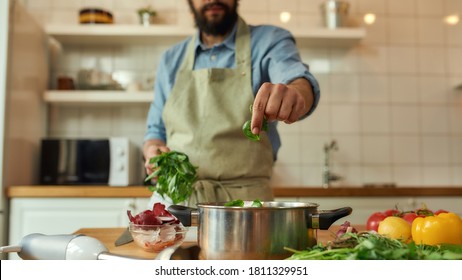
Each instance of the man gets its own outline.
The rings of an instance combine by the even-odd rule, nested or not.
[[[155,98],[149,110],[144,146],[145,167],[149,175],[152,171],[148,160],[162,152],[174,150],[186,153],[192,164],[198,167],[199,180],[195,185],[193,194],[187,204],[194,206],[196,202],[213,201],[228,201],[236,199],[251,200],[273,200],[273,195],[269,183],[280,142],[276,127],[278,120],[290,124],[304,118],[313,111],[319,101],[319,88],[315,79],[301,61],[292,36],[288,31],[274,26],[248,26],[237,14],[238,0],[188,0],[198,30],[198,34],[174,46],[163,54],[157,73],[155,85]],[[245,137],[242,131],[243,123],[251,119],[251,133],[260,135],[261,141],[252,141]],[[269,122],[269,131],[261,133],[264,119]],[[160,197],[154,193],[153,199],[159,201]],[[252,104],[252,113],[248,110]]]

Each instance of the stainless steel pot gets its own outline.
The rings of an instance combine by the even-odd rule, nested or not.
[[[317,242],[316,229],[327,229],[338,219],[349,215],[352,211],[351,207],[346,207],[333,210],[318,210],[318,204],[314,203],[290,202],[262,202],[263,207],[234,207],[224,206],[224,203],[197,203],[197,209],[178,205],[172,205],[167,209],[186,226],[198,226],[198,244],[201,249],[200,259],[284,259],[293,254],[283,248],[286,247],[301,250],[314,246]],[[244,205],[251,205],[252,201],[246,201]]]

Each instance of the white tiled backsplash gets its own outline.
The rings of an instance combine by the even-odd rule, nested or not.
[[[365,25],[368,34],[358,45],[351,47],[302,47],[300,53],[320,82],[322,95],[318,109],[308,120],[291,125],[280,124],[283,144],[275,168],[273,184],[279,186],[320,186],[322,181],[323,145],[333,139],[337,140],[340,149],[333,153],[332,163],[334,172],[344,177],[343,185],[393,182],[400,186],[462,185],[462,90],[455,90],[455,85],[462,84],[462,21],[452,27],[442,22],[445,16],[455,14],[462,16],[462,0],[349,0],[351,7],[350,14],[357,24],[363,25],[362,18],[365,13],[376,13],[377,19],[373,25]],[[128,136],[141,147],[148,104],[124,106],[94,106],[52,107],[49,128],[49,136]],[[42,23],[76,24],[79,9],[85,6],[101,7],[113,11],[116,24],[139,24],[135,9],[150,3],[158,12],[157,23],[192,26],[192,19],[185,0],[22,0]],[[135,47],[123,46],[101,47],[67,47],[52,76],[63,74],[75,76],[79,69],[97,67],[104,72],[129,71],[135,78],[145,81],[154,76],[159,56],[168,45],[147,45]],[[240,14],[251,24],[269,23],[299,28],[321,25],[320,0],[240,0]],[[291,22],[284,24],[279,23],[279,13],[286,10],[292,14]]]

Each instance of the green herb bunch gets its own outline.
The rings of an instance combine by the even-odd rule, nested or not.
[[[462,260],[462,246],[459,245],[445,244],[437,246],[423,245],[418,245],[413,242],[408,243],[404,243],[396,239],[392,239],[382,235],[370,232],[362,232],[358,233],[346,233],[339,238],[325,245],[319,244],[310,249],[300,251],[289,248],[284,248],[294,253],[288,260]]]
[[[155,186],[149,186],[149,190],[158,192],[164,199],[165,195],[171,198],[173,203],[177,204],[186,200],[191,196],[193,189],[193,185],[197,178],[196,171],[197,168],[191,164],[187,155],[177,151],[169,151],[161,154],[150,159],[150,164],[152,164],[153,171],[150,175],[146,177],[145,181],[149,181],[157,177],[157,181]]]

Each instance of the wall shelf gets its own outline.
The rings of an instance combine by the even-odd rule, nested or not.
[[[128,104],[150,103],[153,99],[154,94],[150,91],[131,92],[123,91],[97,91],[87,90],[83,91],[75,90],[51,90],[45,92],[43,98],[46,103],[55,104],[74,104],[78,103],[85,104],[111,104],[130,103]]]
[[[146,27],[139,25],[125,25],[115,24],[113,25],[46,25],[45,30],[49,35],[63,45],[100,45],[111,46],[123,44],[133,45],[146,44],[171,44],[187,37],[195,33],[195,29],[176,25],[155,25]],[[153,97],[153,92],[98,91],[82,91],[74,90],[70,91],[56,90],[51,90],[44,93],[44,102],[52,104],[107,104],[128,103],[135,104],[152,102]],[[357,28],[342,28],[334,29],[320,28],[312,27],[314,28],[296,29],[290,30],[297,40],[297,44],[307,46],[321,46],[348,47],[358,43],[366,34],[365,29],[361,27]]]
[[[195,33],[195,29],[176,25],[155,25],[146,27],[139,25],[123,25],[115,24],[113,25],[46,25],[45,29],[47,33],[63,44],[86,44],[97,45],[120,44],[148,44],[181,40]],[[313,27],[312,28],[296,29],[291,30],[297,41],[304,45],[335,46],[347,46],[355,44],[366,35],[365,28],[360,27],[332,29]]]
[[[194,34],[194,29],[176,26],[177,25],[154,25],[146,27],[139,25],[128,25],[115,24],[111,25],[46,25],[45,29],[47,33],[63,44],[81,44],[94,45],[117,44],[128,44],[157,43],[161,40],[165,40],[172,39],[176,40],[184,38],[190,35]]]

